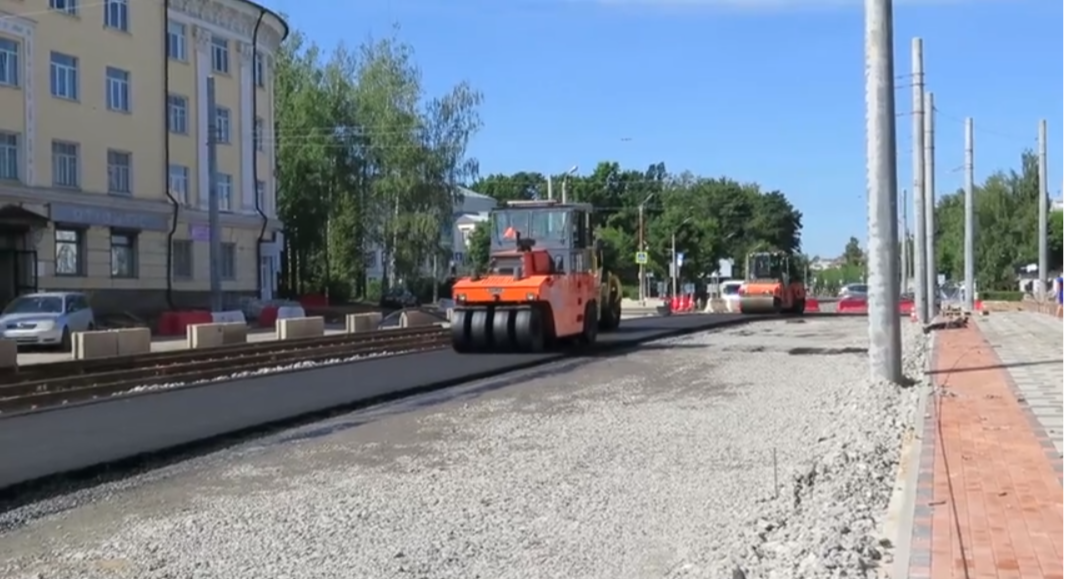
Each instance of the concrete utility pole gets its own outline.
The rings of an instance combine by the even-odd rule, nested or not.
[[[907,191],[903,190],[900,195],[898,204],[898,208],[900,212],[899,231],[901,232],[900,251],[900,295],[905,294],[908,290],[909,270],[909,231],[907,209]]]
[[[924,324],[930,322],[927,314],[925,248],[926,239],[924,198],[925,194],[924,85],[923,41],[915,37],[912,41],[912,159],[912,194],[914,230],[914,238],[911,252],[913,269],[913,279],[915,311],[920,321]]]
[[[927,320],[931,321],[937,316],[939,296],[935,248],[935,206],[936,202],[935,187],[935,141],[934,128],[935,106],[933,93],[927,91],[923,108],[924,120],[925,168],[924,189],[925,233],[926,297]]]
[[[975,288],[974,221],[975,208],[974,203],[974,132],[973,119],[968,117],[965,122],[964,191],[964,279],[965,312],[973,312],[975,298],[974,294]]]
[[[219,138],[217,116],[215,78],[211,75],[207,80],[208,132],[207,139],[208,156],[207,165],[209,184],[208,198],[209,210],[209,249],[211,305],[212,311],[219,312],[223,311],[223,296],[221,286],[221,261],[222,257],[219,207],[217,146]]]
[[[1038,176],[1040,195],[1039,199],[1038,236],[1038,246],[1039,250],[1038,263],[1039,284],[1037,284],[1037,297],[1042,301],[1046,299],[1047,295],[1048,263],[1048,192],[1047,169],[1047,120],[1040,120],[1038,134]]]
[[[894,81],[892,0],[865,0],[866,111],[868,228],[868,247],[867,256],[868,282],[869,365],[871,378],[899,383],[903,381],[901,347],[898,280],[898,229]]]

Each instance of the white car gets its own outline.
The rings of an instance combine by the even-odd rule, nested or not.
[[[85,294],[78,292],[43,292],[19,296],[7,305],[0,316],[0,337],[14,340],[19,345],[47,345],[70,349],[71,333],[93,330],[95,326],[94,315]]]
[[[740,312],[740,290],[744,282],[737,280],[722,282],[719,287],[720,295],[725,304],[727,312],[736,313]]]
[[[853,297],[860,298],[865,298],[868,292],[868,288],[867,284],[855,283],[845,285],[839,292],[838,296],[840,299]]]

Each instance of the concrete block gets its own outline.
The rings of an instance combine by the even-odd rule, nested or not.
[[[118,332],[112,331],[87,331],[72,333],[72,357],[77,360],[84,359],[92,359],[118,356]]]
[[[296,318],[278,319],[276,323],[276,331],[278,340],[290,340],[323,337],[325,329],[325,321],[323,317],[304,317],[302,318]]]
[[[346,333],[357,333],[376,330],[382,318],[381,312],[371,312],[369,313],[351,314],[347,315],[345,319]]]
[[[221,324],[209,323],[211,324],[191,324],[186,327],[186,345],[188,349],[200,349],[217,347],[223,345],[223,328]]]
[[[128,328],[114,331],[117,336],[117,353],[121,356],[146,354],[151,352],[151,331],[147,328]]]
[[[248,339],[248,326],[246,322],[239,322],[226,323],[220,324],[222,328],[223,345],[240,344],[247,343]]]
[[[5,339],[0,339],[0,369],[6,369],[18,367],[18,356],[17,343],[15,340]]]
[[[401,312],[400,321],[400,328],[411,328],[426,327],[441,323],[441,319],[426,312],[415,310]]]
[[[188,349],[200,349],[217,347],[225,345],[246,343],[248,334],[247,324],[242,322],[197,324],[187,326],[186,340]]]

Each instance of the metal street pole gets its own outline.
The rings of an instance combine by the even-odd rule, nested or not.
[[[219,312],[223,311],[223,298],[221,286],[221,246],[218,181],[218,164],[217,153],[218,133],[215,78],[209,75],[207,82],[208,132],[207,136],[209,188],[208,194],[209,214],[209,248],[211,305],[212,311]]]
[[[651,193],[638,205],[638,252],[646,252],[644,215],[645,207],[655,194]],[[646,282],[645,263],[638,264],[639,288],[639,295],[642,306],[645,305],[646,297]]]
[[[677,297],[677,283],[678,269],[676,243],[676,231],[671,236],[671,264],[670,268],[671,278],[671,298]]]
[[[914,228],[914,237],[911,251],[913,271],[914,307],[919,320],[924,324],[929,322],[926,305],[926,290],[925,241],[926,235],[924,198],[925,194],[924,107],[924,80],[923,43],[920,38],[913,38],[912,43],[912,139],[912,201]]]
[[[974,130],[973,119],[968,117],[965,121],[964,148],[964,260],[964,307],[966,312],[973,312],[975,298],[974,294],[975,290],[974,219]]]
[[[901,348],[898,280],[898,229],[894,81],[892,0],[865,0],[866,107],[868,236],[867,266],[868,270],[868,298],[869,370],[872,378],[898,383],[903,381]]]
[[[1047,120],[1040,120],[1038,134],[1038,178],[1040,195],[1038,209],[1038,264],[1039,284],[1037,284],[1037,296],[1042,302],[1046,300],[1047,294],[1048,264],[1048,191],[1047,168]]]
[[[935,110],[933,93],[927,92],[925,96],[924,110],[925,154],[925,172],[924,185],[925,237],[926,293],[927,298],[926,302],[927,320],[931,321],[937,316],[939,296],[937,268],[935,250],[935,206],[936,202],[935,185],[935,143],[934,124]]]

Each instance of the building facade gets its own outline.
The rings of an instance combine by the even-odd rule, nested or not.
[[[248,0],[162,0],[156,3],[127,0],[0,0],[0,303],[26,291],[72,289],[89,291],[94,307],[107,311],[145,311],[205,305],[209,291],[208,164],[209,127],[217,127],[217,184],[221,219],[223,291],[271,298],[276,285],[282,225],[276,217],[272,58],[289,30],[280,16]],[[208,119],[208,78],[215,77],[217,115]]]

